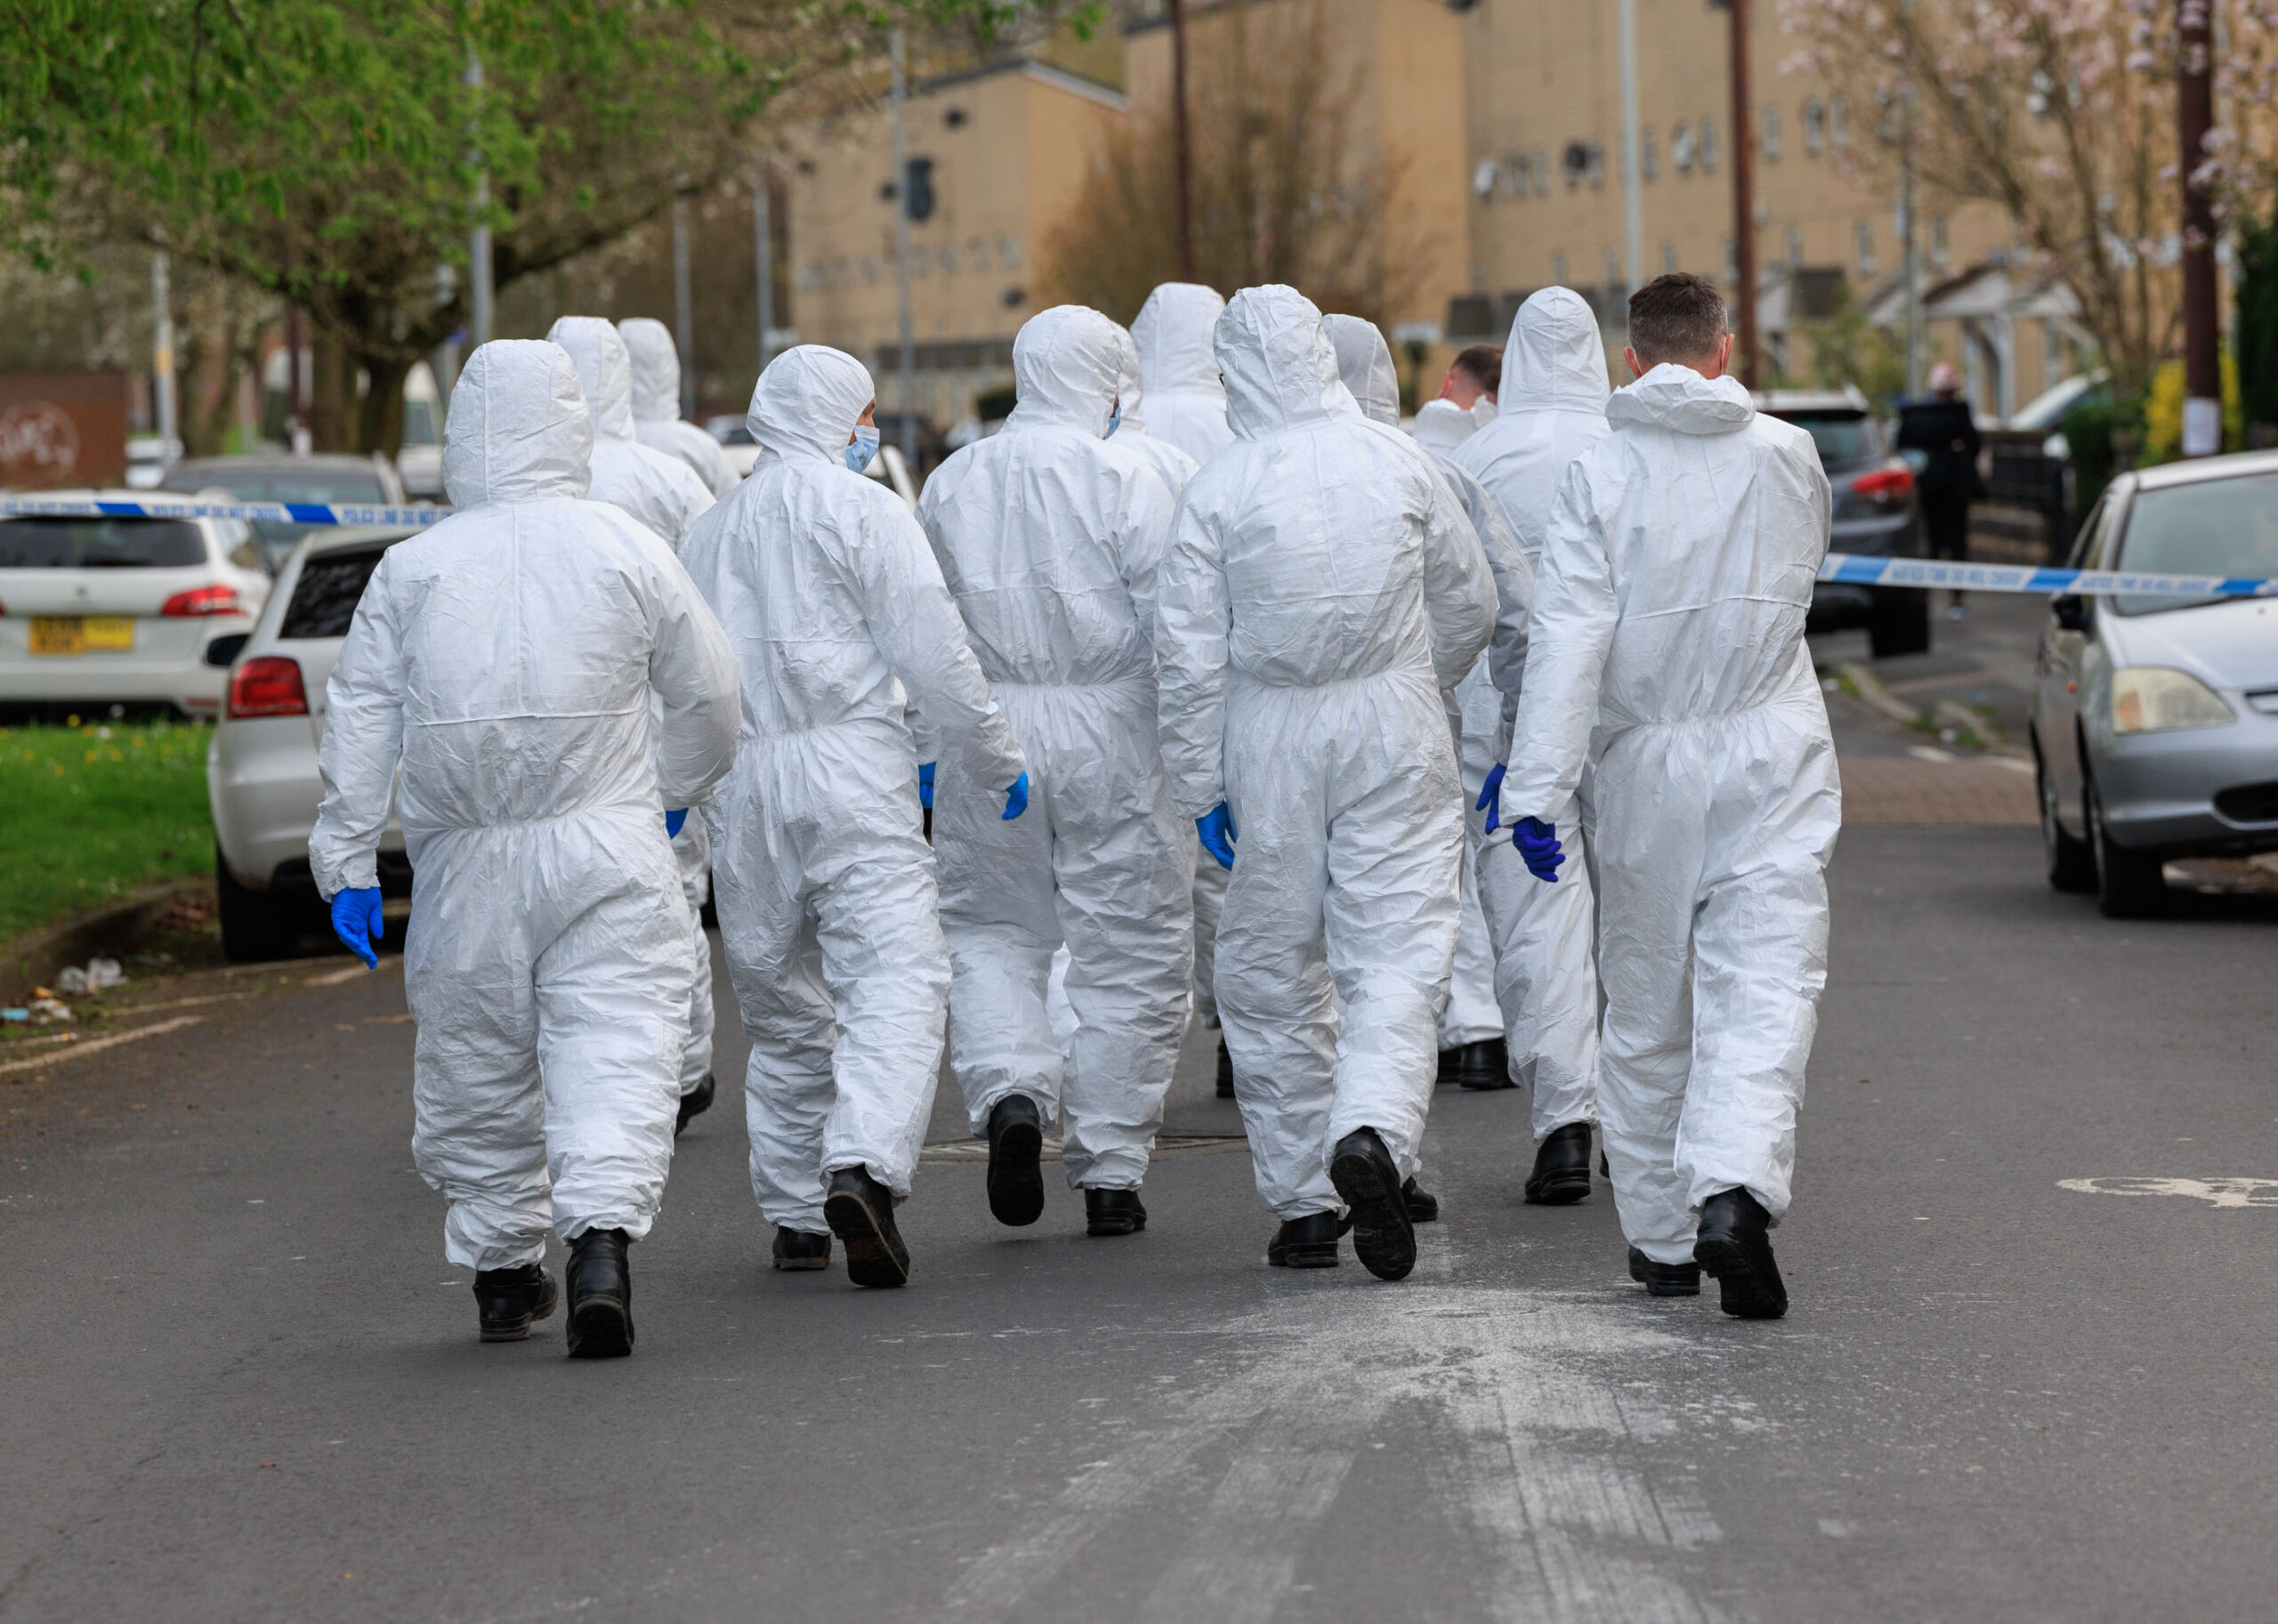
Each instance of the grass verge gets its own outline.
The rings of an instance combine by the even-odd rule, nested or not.
[[[204,767],[211,730],[203,724],[163,722],[0,728],[0,941],[158,881],[211,873],[214,837]]]

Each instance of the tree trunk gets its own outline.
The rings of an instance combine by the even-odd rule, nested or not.
[[[367,353],[357,358],[369,383],[359,404],[356,446],[361,452],[382,451],[392,460],[400,453],[403,433],[403,389],[411,362],[398,356]]]
[[[356,410],[356,360],[345,343],[335,334],[319,327],[312,335],[312,398],[306,407],[313,450],[319,452],[341,452],[356,449],[353,438]]]

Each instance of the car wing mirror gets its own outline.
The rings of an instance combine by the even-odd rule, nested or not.
[[[2088,628],[2089,615],[2088,600],[2078,594],[2065,594],[2056,596],[2050,604],[2056,623],[2060,629],[2074,632],[2085,632]]]

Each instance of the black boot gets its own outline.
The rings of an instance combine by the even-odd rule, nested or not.
[[[1440,1215],[1439,1200],[1435,1195],[1421,1188],[1414,1177],[1410,1177],[1402,1186],[1402,1195],[1412,1223],[1426,1223],[1436,1221]]]
[[[565,1273],[569,1303],[568,1353],[572,1358],[610,1358],[629,1355],[634,1342],[634,1329],[630,1311],[631,1289],[626,1252],[628,1239],[621,1229],[592,1229],[573,1240]]]
[[[1439,1081],[1442,1086],[1451,1082],[1472,1091],[1500,1090],[1516,1087],[1509,1074],[1507,1042],[1499,1038],[1474,1042],[1439,1051]]]
[[[907,1283],[910,1256],[894,1223],[891,1192],[862,1167],[838,1170],[832,1176],[825,1202],[825,1217],[845,1248],[848,1277],[853,1283],[868,1287],[899,1287]]]
[[[1744,1188],[1733,1188],[1712,1196],[1704,1205],[1696,1241],[1695,1258],[1700,1267],[1719,1281],[1723,1312],[1744,1319],[1777,1319],[1786,1314],[1788,1297],[1768,1240],[1769,1217],[1765,1209]]]
[[[1045,1194],[1040,1168],[1041,1132],[1040,1113],[1035,1102],[1024,1094],[1005,1095],[992,1109],[988,1122],[990,1153],[986,1183],[990,1210],[998,1222],[1015,1227],[1035,1224],[1044,1210]]]
[[[1645,1285],[1652,1297],[1697,1297],[1700,1293],[1700,1269],[1694,1264],[1670,1264],[1653,1261],[1634,1246],[1628,1250],[1628,1273],[1632,1280]]]
[[[715,1077],[708,1071],[695,1088],[682,1095],[679,1102],[675,1134],[675,1139],[683,1132],[691,1120],[708,1110],[714,1103],[716,1088]]]
[[[555,1282],[537,1263],[499,1270],[478,1271],[473,1284],[480,1320],[480,1340],[485,1343],[527,1340],[533,1321],[551,1316],[559,1299]]]
[[[771,1265],[774,1270],[783,1272],[820,1271],[828,1268],[831,1240],[829,1233],[816,1234],[778,1225],[772,1246]]]
[[[1102,1189],[1087,1188],[1084,1190],[1087,1234],[1093,1237],[1113,1237],[1128,1235],[1144,1230],[1148,1217],[1136,1189]]]
[[[1555,1129],[1540,1142],[1532,1174],[1524,1185],[1524,1199],[1529,1204],[1567,1205],[1586,1199],[1590,1192],[1591,1124],[1575,1121]]]
[[[1218,1099],[1232,1100],[1236,1099],[1233,1067],[1230,1053],[1222,1034],[1217,1046],[1216,1095]]]
[[[1357,1257],[1370,1273],[1387,1281],[1399,1280],[1411,1272],[1417,1257],[1413,1224],[1402,1193],[1402,1180],[1388,1151],[1375,1129],[1364,1127],[1345,1136],[1336,1146],[1329,1168],[1330,1180],[1353,1215],[1353,1242]]]
[[[1271,1265],[1296,1268],[1326,1268],[1338,1265],[1337,1245],[1343,1228],[1336,1213],[1321,1211],[1283,1222],[1267,1248],[1267,1260]]]

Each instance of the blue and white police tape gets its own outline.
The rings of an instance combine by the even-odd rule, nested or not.
[[[1999,593],[2195,598],[2278,596],[2278,579],[2121,571],[2080,570],[2040,567],[1947,562],[1917,558],[1887,558],[1830,553],[1817,575],[1820,581],[1870,586],[1897,586]]]
[[[35,517],[108,517],[152,519],[224,519],[261,523],[422,529],[437,523],[453,511],[448,507],[397,507],[376,505],[274,502],[218,502],[156,498],[125,500],[44,499],[36,497],[0,497],[0,518]]]

